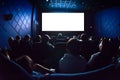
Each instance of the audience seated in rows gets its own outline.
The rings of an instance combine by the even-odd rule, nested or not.
[[[116,54],[115,55],[112,53],[116,53],[117,50],[117,47],[120,45],[116,43],[120,43],[115,39],[102,39],[99,48],[100,48],[100,52],[94,54],[95,51],[94,40],[89,40],[89,38],[86,34],[82,34],[80,39],[76,38],[77,37],[69,39],[67,43],[66,41],[66,51],[68,52],[64,53],[64,55],[59,61],[59,71],[62,73],[74,73],[83,72],[88,68],[87,70],[90,70],[99,68],[107,65],[111,63],[112,63],[113,59],[112,61],[113,56],[116,56]],[[55,59],[53,59],[54,54],[55,46],[50,43],[50,36],[46,34],[44,35],[39,35],[36,37],[36,41],[33,43],[30,36],[28,35],[25,36],[23,40],[22,41],[20,36],[16,36],[16,40],[15,41],[13,37],[10,37],[8,41],[9,41],[11,48],[14,51],[15,55],[18,55],[18,52],[20,55],[15,59],[17,63],[18,63],[22,66],[30,73],[34,70],[35,70],[41,73],[47,73],[51,73],[49,68],[55,68],[57,68],[52,66],[54,65],[53,63]],[[88,62],[88,67],[87,64],[87,60]],[[18,47],[19,45],[20,43],[20,47]],[[100,47],[101,45],[102,43],[102,47]],[[92,57],[91,54],[92,54],[93,54]],[[90,55],[91,57],[90,59]],[[48,68],[46,68],[47,66]],[[19,57],[21,58],[18,58]],[[47,71],[48,69],[48,72]]]
[[[36,63],[39,63],[44,65],[49,64],[49,68],[50,67],[53,53],[53,49],[56,47],[50,43],[50,39],[51,39],[49,35],[46,34],[41,37],[41,35],[38,35],[36,38],[36,42],[33,43],[31,39],[30,35],[26,34],[28,35],[25,35],[23,39],[21,39],[21,36],[17,35],[15,41],[13,37],[10,37],[8,40],[10,46],[12,51],[10,56],[12,57],[12,60],[15,60],[21,56],[26,55],[30,56]]]
[[[9,45],[11,49],[12,50],[10,54],[12,58],[12,60],[16,60],[18,58],[23,55],[30,55],[32,51],[32,44],[30,35],[26,34],[28,35],[25,35],[24,39],[21,39],[21,36],[17,35],[15,40],[13,37],[10,37],[8,40]]]

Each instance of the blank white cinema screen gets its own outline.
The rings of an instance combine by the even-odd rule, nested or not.
[[[42,13],[42,31],[84,31],[84,13]]]

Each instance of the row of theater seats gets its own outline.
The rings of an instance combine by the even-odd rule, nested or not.
[[[0,54],[0,62],[1,60],[0,67],[0,80],[108,80],[106,79],[111,80],[119,80],[120,78],[119,76],[120,72],[119,72],[117,68],[117,70],[115,69],[116,65],[115,64],[111,64],[102,68],[99,69],[86,72],[71,74],[65,74],[57,73],[53,73],[49,75],[41,75],[43,76],[33,75],[33,76],[28,73],[25,69],[13,61],[8,60],[7,58]]]

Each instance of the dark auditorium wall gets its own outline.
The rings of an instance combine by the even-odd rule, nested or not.
[[[21,35],[22,37],[26,34],[31,34],[31,20],[32,14],[31,16],[32,10],[32,5],[29,0],[3,0],[1,4],[0,2],[0,47],[6,47],[4,46],[8,47],[8,44],[7,39],[11,36],[15,37],[17,35]]]
[[[96,25],[96,31],[98,35],[99,33],[99,36],[111,37],[114,38],[120,36],[120,7],[114,7],[106,9],[105,9],[98,12],[96,15],[95,21]]]

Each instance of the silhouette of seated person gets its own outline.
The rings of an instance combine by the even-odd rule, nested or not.
[[[38,43],[41,43],[42,41],[42,36],[41,35],[37,35],[36,37],[36,41],[34,42]]]
[[[74,35],[71,37],[76,39],[79,38],[75,35]]]
[[[15,41],[13,37],[9,37],[8,40],[9,47],[9,51],[11,59],[14,59],[16,47],[15,45]]]
[[[36,40],[33,44],[32,54],[30,56],[35,62],[42,63],[40,61],[43,59],[40,57],[42,57],[40,53],[41,53],[41,49],[42,37],[41,35],[37,35],[36,38]]]
[[[99,46],[98,48],[99,42],[99,38],[98,40],[94,38],[96,37],[93,36],[89,36],[88,42],[87,47],[88,45],[88,54],[89,52],[87,60],[89,60],[92,54],[98,52],[99,50]]]
[[[63,33],[58,33],[57,37],[56,38],[57,43],[58,42],[62,41],[66,41],[66,37],[61,34]]]
[[[90,45],[92,50],[91,49],[91,53],[94,53],[98,51],[99,49],[98,44],[99,46],[99,39],[96,39],[96,37],[91,35],[89,38]]]
[[[62,33],[58,33],[57,38],[62,38],[63,37]]]
[[[32,50],[32,45],[31,36],[28,34],[24,36],[24,38],[21,43],[21,56],[24,55],[29,55],[30,57]]]
[[[88,39],[88,35],[84,33],[82,33],[80,37],[80,39],[83,43],[83,51],[82,49],[83,53],[82,51],[83,54],[82,54],[87,60],[88,61],[91,55],[92,53],[93,55],[92,51],[93,53],[93,49],[92,45],[93,45],[91,41],[89,40]]]
[[[11,50],[14,51],[15,49],[15,41],[13,37],[11,37],[13,36],[9,37],[8,42],[9,45]]]
[[[87,63],[86,59],[82,56],[80,51],[82,50],[80,50],[82,47],[82,42],[77,39],[71,38],[70,38],[67,43],[66,45],[67,53],[65,53],[63,57],[59,60],[59,69],[61,73],[76,73],[83,72],[86,68]]]
[[[21,40],[22,42],[21,36],[17,35],[15,41],[14,40],[15,47],[14,54],[13,57],[14,55],[14,60],[19,57],[21,56]]]
[[[116,60],[114,60],[117,54],[118,49],[119,45],[118,39],[104,38],[102,39],[101,40],[99,46],[99,52],[95,53],[92,55],[91,56],[91,57],[88,62],[88,68],[89,70],[96,69],[103,67],[109,64],[110,64],[115,61]]]
[[[36,63],[39,63],[47,67],[50,67],[51,63],[49,63],[52,59],[51,58],[54,52],[54,48],[56,47],[53,45],[49,41],[51,39],[50,36],[46,34],[42,36],[42,41],[38,44],[38,43],[35,43],[33,48],[34,51],[36,52],[34,54],[35,57],[37,58],[35,60]],[[37,49],[38,52],[35,51]],[[35,48],[37,48],[35,49]],[[33,60],[34,60],[34,59]]]

